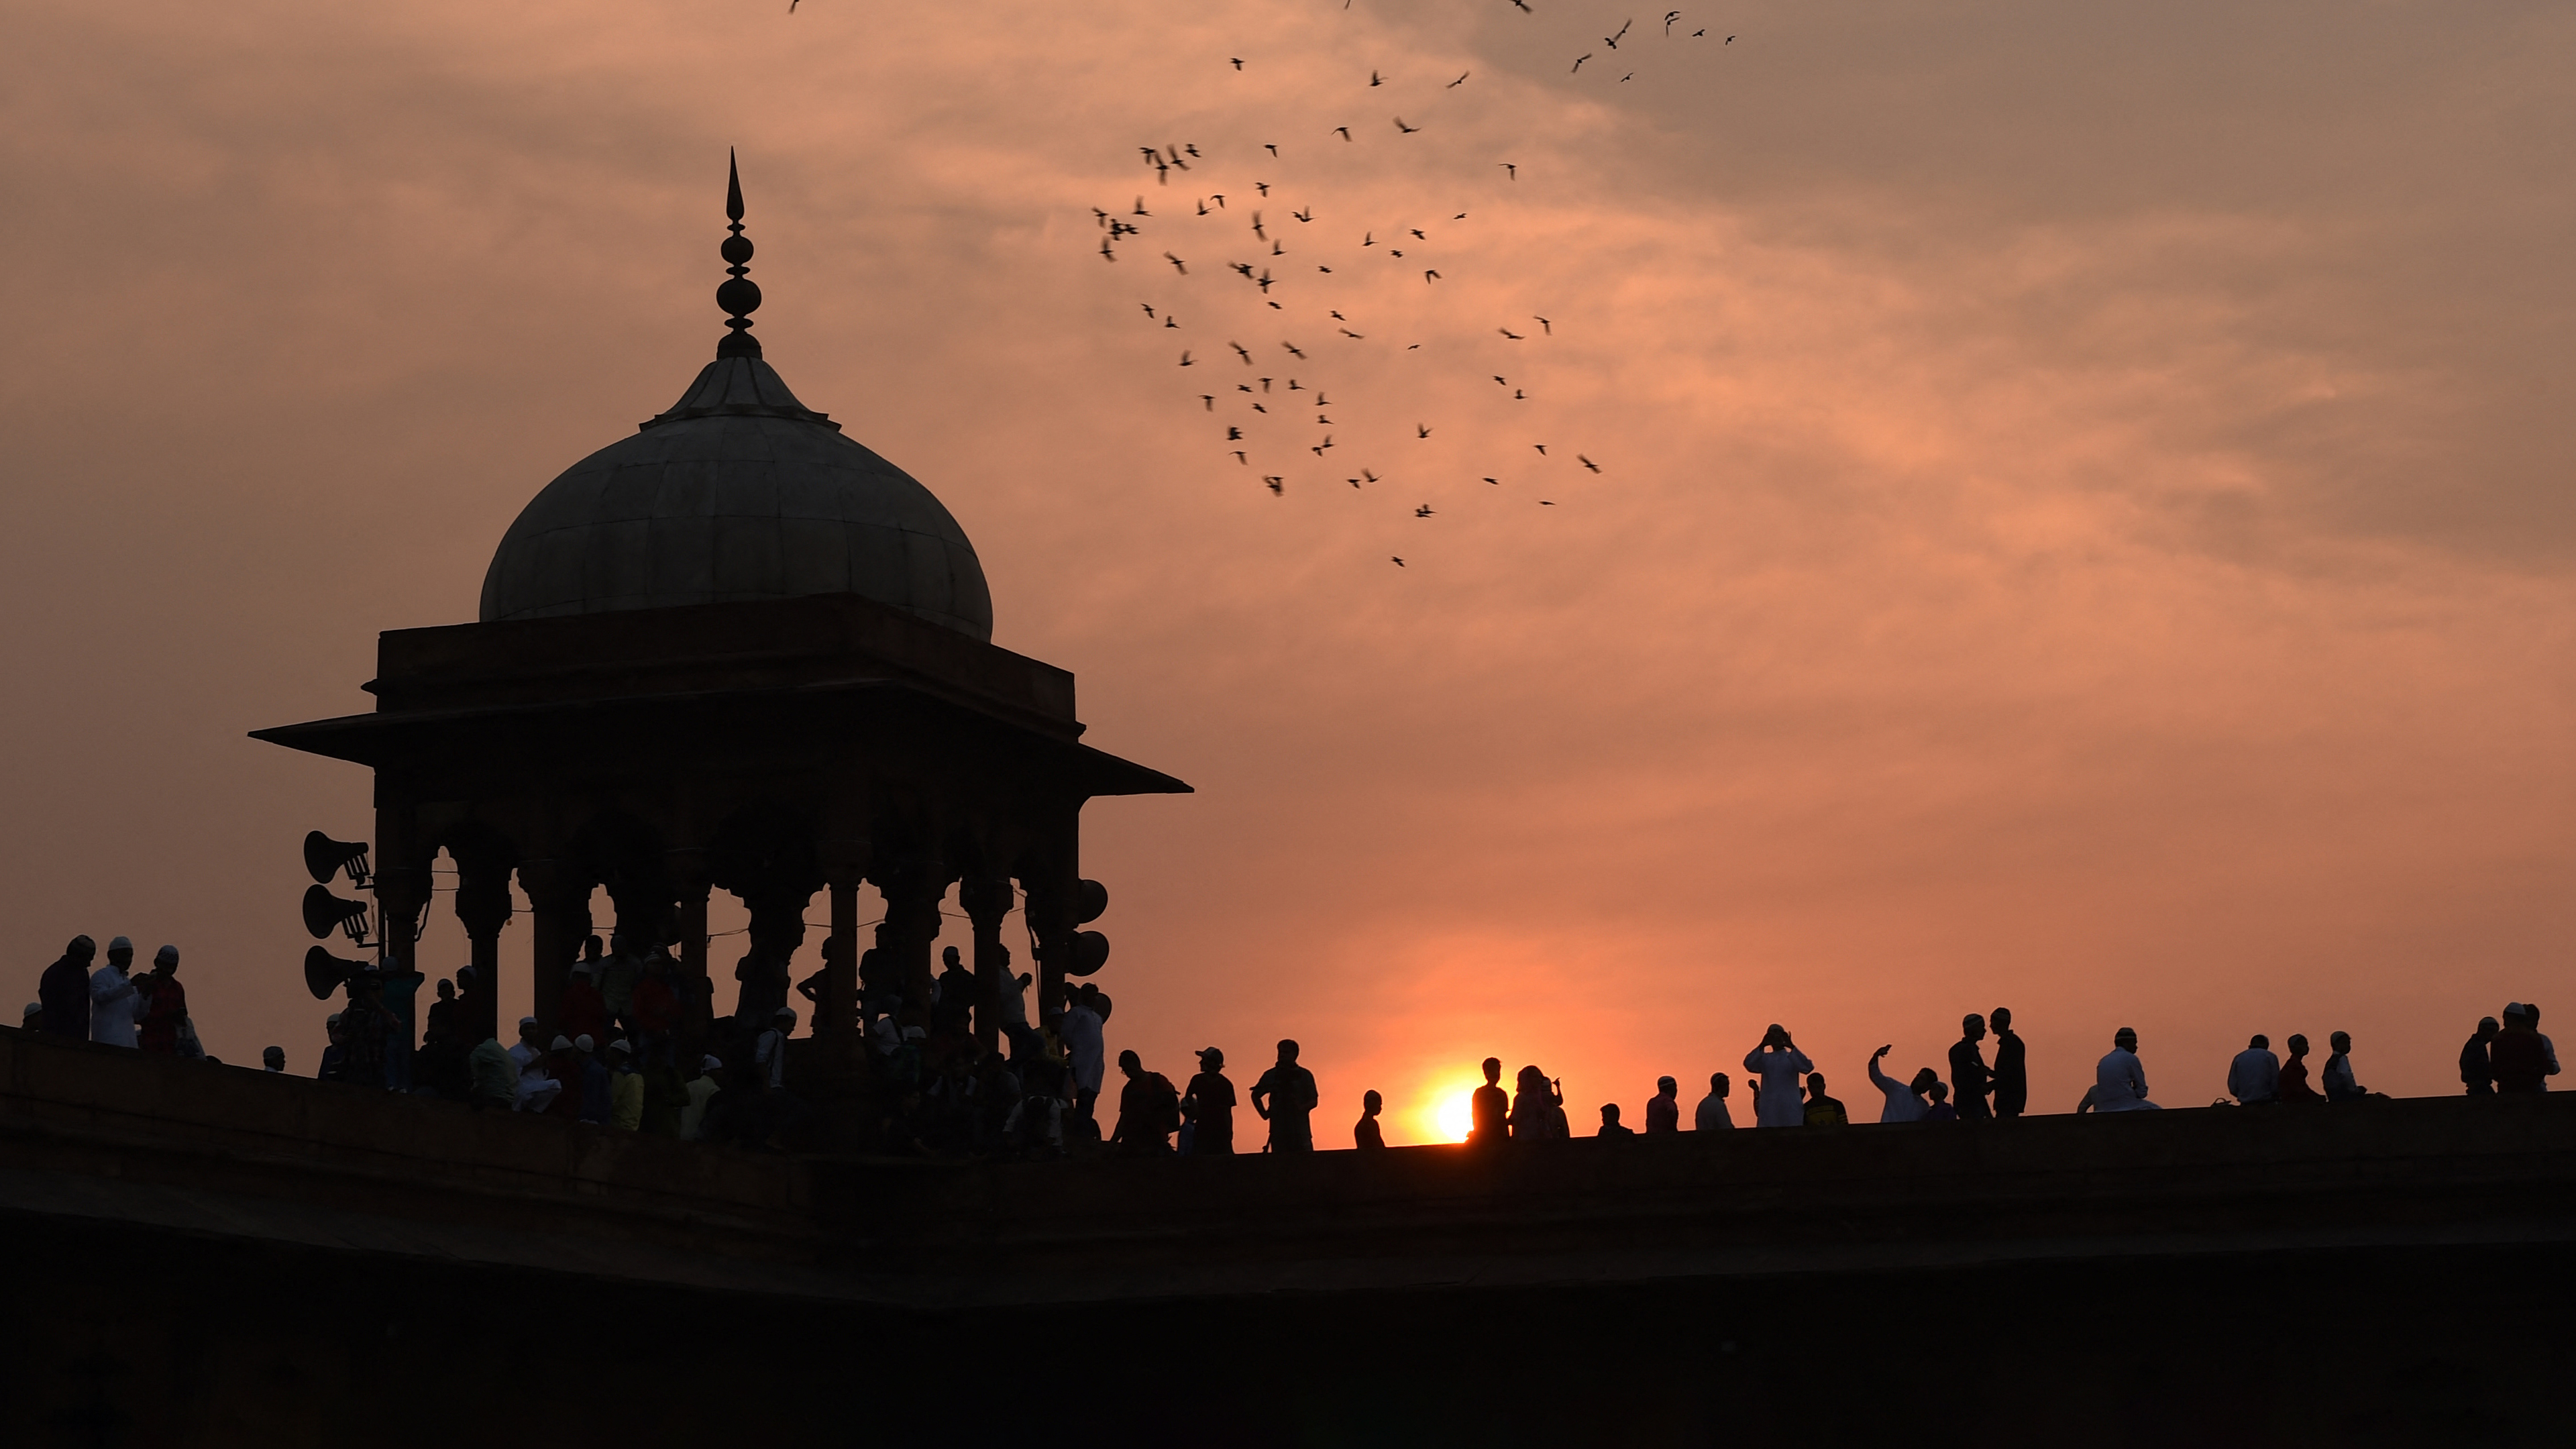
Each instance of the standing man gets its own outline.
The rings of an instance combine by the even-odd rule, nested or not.
[[[1971,1013],[1962,1019],[1962,1037],[1948,1049],[1953,1099],[1960,1118],[1969,1121],[1991,1120],[1993,1114],[1987,1099],[1996,1089],[1978,1044],[1986,1036],[1986,1023],[1983,1016]]]
[[[2473,1036],[2463,1045],[2459,1060],[2460,1076],[2468,1096],[2494,1095],[2494,1072],[2489,1049],[2501,1029],[2495,1017],[2481,1017]]]
[[[1778,1023],[1770,1024],[1762,1041],[1744,1060],[1744,1069],[1758,1082],[1755,1096],[1758,1127],[1801,1127],[1805,1120],[1804,1077],[1814,1069],[1811,1061],[1794,1043],[1789,1032]]]
[[[1662,1076],[1657,1079],[1657,1095],[1646,1104],[1646,1133],[1651,1136],[1679,1131],[1678,1086],[1676,1079],[1670,1076]]]
[[[141,996],[129,973],[134,949],[128,937],[114,937],[107,953],[107,962],[90,975],[90,1039],[101,1044],[129,1048],[138,1047],[137,1024],[144,1008]]]
[[[2278,1099],[2280,1063],[2270,1051],[2267,1036],[2258,1032],[2250,1038],[2249,1047],[2234,1058],[2228,1073],[2227,1086],[2229,1094],[2244,1106],[2274,1104]]]
[[[1092,1119],[1105,1076],[1103,1021],[1096,987],[1085,982],[1061,1017],[1057,1030],[1070,1065],[1075,1090],[1074,1103],[1076,1112],[1087,1121]]]
[[[1178,1127],[1178,1091],[1165,1075],[1143,1069],[1139,1055],[1134,1050],[1123,1050],[1117,1063],[1126,1081],[1121,1094],[1118,1119],[1109,1141],[1111,1146],[1131,1155],[1159,1156],[1171,1153],[1170,1136]]]
[[[1190,1081],[1181,1107],[1188,1122],[1190,1155],[1231,1155],[1233,1151],[1233,1109],[1237,1101],[1233,1083],[1223,1075],[1224,1056],[1220,1048],[1210,1047],[1197,1052],[1200,1070]]]
[[[1313,1151],[1310,1115],[1320,1099],[1312,1073],[1298,1064],[1299,1044],[1290,1038],[1278,1042],[1276,1064],[1262,1075],[1247,1097],[1257,1114],[1270,1121],[1270,1150],[1274,1153]]]
[[[70,941],[63,956],[45,970],[40,979],[39,1001],[43,1011],[41,1020],[44,1033],[55,1038],[82,1042],[90,1039],[91,981],[90,963],[98,953],[93,939],[81,934]]]
[[[2025,1043],[2011,1029],[2012,1015],[2009,1008],[1998,1006],[1989,1017],[1997,1042],[1992,1072],[1994,1117],[2001,1120],[2014,1119],[2023,1114],[2027,1104],[2028,1090]]]
[[[139,1046],[146,1052],[175,1055],[181,1052],[181,1032],[189,1020],[185,992],[176,979],[179,963],[179,952],[175,946],[166,944],[156,952],[155,969],[139,985],[149,993],[139,1031]]]
[[[1696,1106],[1694,1118],[1694,1131],[1726,1130],[1734,1128],[1728,1104],[1731,1082],[1726,1073],[1716,1072],[1711,1075],[1709,1092]]]

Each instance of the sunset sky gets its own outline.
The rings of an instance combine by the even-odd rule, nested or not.
[[[1365,1087],[1386,1092],[1393,1140],[1427,1140],[1487,1054],[1562,1076],[1578,1133],[1670,1072],[1691,1098],[1782,1021],[1865,1118],[1869,1051],[1938,1064],[1962,1012],[2011,1005],[2030,1044],[2035,1110],[2071,1110],[2115,1027],[2133,1025],[2157,1100],[2205,1105],[2248,1033],[2353,1031],[2365,1085],[2440,1093],[2475,1018],[2521,998],[2570,1023],[2576,820],[2576,11],[2548,5],[1761,3],[1663,12],[1578,0],[1285,0],[947,6],[682,0],[38,5],[0,3],[0,159],[11,341],[0,363],[0,602],[6,603],[4,946],[24,998],[72,934],[175,943],[209,1050],[243,1063],[274,1041],[308,1074],[325,1043],[298,974],[301,833],[371,834],[366,772],[245,739],[248,729],[367,709],[377,631],[471,620],[492,548],[539,487],[673,401],[715,345],[725,151],[739,148],[767,355],[801,395],[939,494],[982,554],[1003,646],[1077,671],[1090,742],[1189,780],[1199,793],[1095,803],[1084,869],[1110,886],[1112,1041],[1179,1079],[1193,1047],[1223,1045],[1244,1085],[1291,1035],[1323,1084],[1318,1140],[1340,1145]],[[1333,426],[1242,413],[1257,375],[1331,389]],[[448,975],[464,943],[442,899],[422,961]],[[1094,206],[1130,218],[1155,212],[1104,261]],[[1201,153],[1160,186],[1141,146]],[[1276,267],[1275,312],[1227,261]],[[524,993],[527,923],[504,946]]]

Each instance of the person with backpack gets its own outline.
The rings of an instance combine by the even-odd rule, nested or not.
[[[1164,1074],[1145,1070],[1135,1050],[1121,1051],[1117,1065],[1127,1080],[1120,1097],[1118,1120],[1109,1144],[1131,1156],[1166,1156],[1172,1151],[1170,1137],[1179,1125],[1180,1092]]]

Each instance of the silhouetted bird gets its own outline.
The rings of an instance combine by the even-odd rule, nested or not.
[[[1227,441],[1242,441],[1242,435],[1239,426],[1230,425],[1227,430]]]
[[[1677,10],[1667,14],[1664,21],[1664,29],[1668,39],[1673,25],[1682,14]]]
[[[1391,556],[1393,562],[1399,567],[1405,567],[1405,561],[1399,556]]]
[[[1399,117],[1395,117],[1393,122],[1401,134],[1411,134],[1417,132],[1420,128],[1411,127]]]
[[[1448,84],[1445,88],[1455,88],[1463,83],[1469,76],[1471,73],[1464,73],[1456,80]]]
[[[1202,395],[1203,401],[1208,411],[1212,412],[1214,399],[1212,395]]]
[[[1236,351],[1246,365],[1250,365],[1252,361],[1249,351],[1238,343],[1231,342],[1227,344],[1232,350]]]
[[[1427,518],[1433,516],[1433,510],[1427,503],[1417,507],[1413,515],[1420,518]]]
[[[1534,448],[1544,456],[1547,451],[1546,445],[1540,444],[1533,444]]]
[[[1612,49],[1616,49],[1619,39],[1623,38],[1633,23],[1633,19],[1624,22],[1619,31],[1614,35],[1606,38],[1607,45]]]
[[[1237,450],[1232,454],[1237,457],[1239,464],[1248,465],[1248,460],[1244,452],[1240,450]]]
[[[1329,434],[1322,444],[1313,446],[1310,450],[1320,457],[1326,450],[1334,445]]]
[[[1163,255],[1167,261],[1171,262],[1182,275],[1186,275],[1186,267],[1185,263],[1167,250]]]
[[[1437,270],[1426,270],[1425,275],[1426,283],[1439,279],[1441,275]]]
[[[1100,251],[1104,258],[1114,262],[1116,258],[1109,239],[1104,239],[1101,244]]]
[[[1194,365],[1189,351],[1185,349],[1182,354],[1178,365],[1184,367]]]
[[[1333,128],[1348,143],[1351,139],[1348,128],[1346,126]]]
[[[1338,329],[1344,335],[1356,339],[1363,339],[1363,334],[1359,334],[1346,327]]]
[[[1572,68],[1572,72],[1579,72],[1580,66],[1593,57],[1588,53],[1577,59]]]
[[[1578,454],[1578,459],[1585,468],[1597,474],[1602,472],[1601,467],[1584,455]]]
[[[1502,166],[1509,174],[1508,179],[1516,181],[1516,165],[1513,163],[1496,163]]]
[[[1363,468],[1363,478],[1368,482],[1373,484],[1380,481],[1372,471]]]
[[[1279,476],[1273,475],[1265,477],[1264,481],[1267,487],[1276,495],[1284,495],[1284,479]]]
[[[1293,355],[1301,359],[1305,358],[1305,354],[1291,343],[1283,341],[1281,345]],[[1295,385],[1292,379],[1291,385],[1293,389]]]
[[[1543,332],[1552,336],[1552,325],[1548,319],[1534,316],[1534,320],[1542,322]]]
[[[1494,485],[1499,486],[1499,479],[1491,476],[1486,476],[1482,480]]]
[[[1426,425],[1421,425],[1417,424],[1417,431],[1418,439],[1427,439],[1431,434],[1431,429]]]
[[[1265,147],[1275,158],[1278,156],[1278,149],[1275,144],[1267,144],[1266,142]]]
[[[1314,218],[1308,210],[1300,210],[1291,213],[1293,218],[1302,222],[1311,222]]]
[[[1498,328],[1499,332],[1508,339],[1513,340],[1524,340],[1521,334],[1512,333],[1508,328]]]

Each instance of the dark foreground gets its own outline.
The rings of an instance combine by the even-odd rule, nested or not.
[[[0,1392],[12,1445],[892,1443],[1273,1445],[1882,1443],[1900,1445],[2568,1444],[2575,1326],[2566,1303],[2576,1218],[2576,1098],[2038,1119],[1982,1131],[1916,1127],[1557,1146],[1481,1158],[1450,1147],[1270,1160],[979,1167],[769,1158],[589,1132],[180,1062],[34,1043],[0,1030],[0,1219],[12,1250]]]

